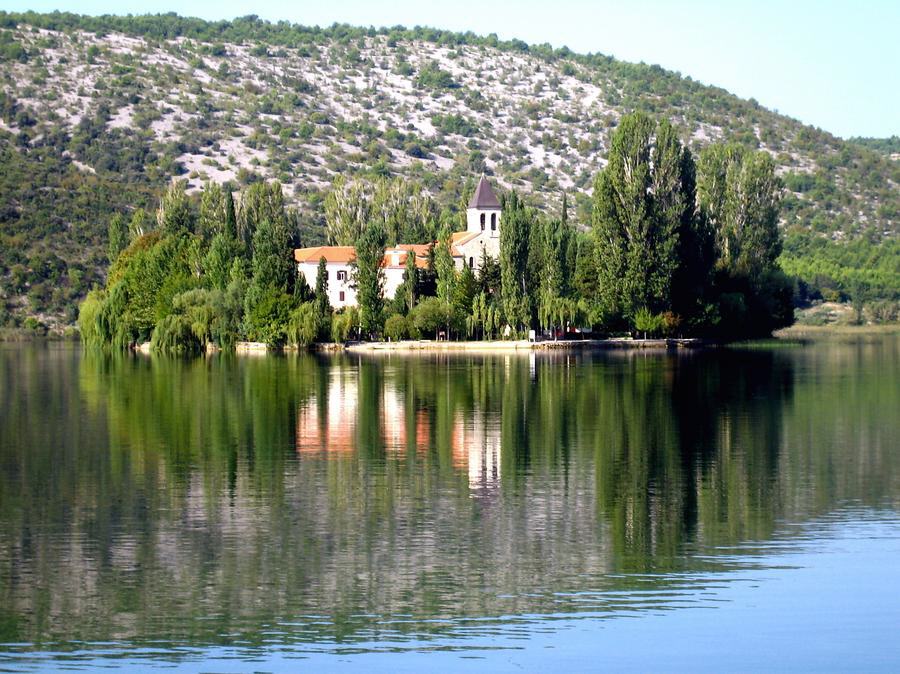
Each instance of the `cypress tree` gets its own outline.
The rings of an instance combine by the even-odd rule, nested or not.
[[[411,311],[415,307],[418,278],[418,270],[416,264],[416,253],[413,251],[409,251],[406,258],[403,279],[403,287],[405,294],[405,299],[407,312]]]
[[[317,272],[315,292],[315,298],[316,314],[321,325],[327,315],[332,311],[328,297],[328,282],[327,261],[324,256],[319,259]]]
[[[234,200],[230,187],[226,187],[224,191],[225,213],[224,229],[226,234],[231,237],[237,239],[238,235],[237,222]]]
[[[115,261],[118,256],[128,245],[128,224],[123,216],[117,213],[110,220],[108,227],[108,257],[111,265]]]

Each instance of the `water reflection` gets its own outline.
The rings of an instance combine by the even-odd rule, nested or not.
[[[727,351],[671,356],[628,354],[405,358],[300,357],[179,361],[104,357],[71,349],[0,348],[0,642],[35,644],[120,641],[129,644],[235,645],[263,648],[272,643],[364,643],[484,634],[528,616],[623,614],[711,602],[708,591],[786,536],[783,522],[803,522],[845,507],[899,508],[897,342],[794,349]]]
[[[470,490],[475,494],[486,495],[499,487],[501,471],[501,427],[498,419],[493,418],[475,401],[471,407],[454,410],[449,427],[439,426],[449,435],[439,441],[434,437],[431,414],[425,403],[416,401],[414,390],[403,388],[403,373],[389,367],[384,376],[378,375],[372,407],[361,407],[359,403],[360,387],[359,369],[330,369],[322,379],[324,385],[312,396],[301,402],[297,415],[296,448],[300,456],[336,459],[355,452],[359,444],[359,428],[374,424],[366,433],[372,447],[383,448],[385,455],[400,456],[409,451],[425,455],[433,445],[449,445],[452,468],[467,475]]]

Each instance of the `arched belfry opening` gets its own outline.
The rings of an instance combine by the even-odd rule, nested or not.
[[[467,207],[467,231],[475,233],[480,233],[484,232],[491,237],[499,236],[499,229],[501,218],[501,205],[489,181],[482,175]],[[490,229],[487,228],[486,224],[490,222]]]

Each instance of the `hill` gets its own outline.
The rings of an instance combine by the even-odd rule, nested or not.
[[[863,286],[871,298],[900,295],[900,255],[897,238],[900,215],[900,163],[879,144],[847,141],[657,66],[626,63],[599,54],[579,55],[568,50],[424,28],[378,30],[336,25],[326,29],[263,22],[252,16],[228,22],[208,22],[174,16],[110,17],[0,12],[0,279],[2,286],[0,324],[21,324],[28,315],[53,328],[74,322],[77,301],[105,274],[107,224],[112,214],[140,205],[151,211],[172,175],[186,179],[195,191],[207,180],[243,185],[265,179],[279,179],[298,214],[298,233],[306,245],[323,240],[322,201],[336,175],[399,175],[421,180],[447,211],[457,210],[481,172],[494,175],[501,186],[521,190],[533,202],[555,210],[566,192],[576,207],[573,220],[588,225],[592,179],[604,163],[610,133],[623,113],[637,109],[673,121],[685,142],[698,149],[712,140],[732,140],[773,154],[786,188],[782,225],[787,236],[782,266],[805,282],[803,290],[834,298]]]

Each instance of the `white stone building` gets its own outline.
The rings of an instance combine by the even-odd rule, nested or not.
[[[482,176],[467,209],[467,230],[451,234],[451,252],[457,269],[467,266],[478,271],[484,253],[495,259],[499,257],[501,206],[489,182]],[[355,257],[355,248],[350,246],[319,246],[294,249],[294,258],[297,264],[298,273],[302,274],[311,288],[315,288],[319,262],[323,257],[326,261],[329,301],[334,310],[357,304],[356,290],[352,281],[353,271],[351,263]],[[402,282],[408,255],[415,255],[417,268],[426,268],[429,250],[432,244],[399,244],[384,251],[383,266],[385,278],[384,294],[387,299],[392,299]]]

